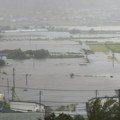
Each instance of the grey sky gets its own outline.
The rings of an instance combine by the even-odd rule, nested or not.
[[[34,18],[39,16],[40,17],[45,16],[43,17],[49,16],[56,15],[54,16],[62,14],[61,17],[67,9],[68,10],[72,9],[73,13],[72,14],[71,12],[71,16],[75,14],[74,13],[78,13],[79,15],[80,16],[85,14],[86,15],[85,17],[91,14],[91,15],[96,16],[97,19],[99,16],[99,20],[101,20],[101,15],[103,18],[103,19],[107,17],[107,19],[112,19],[116,20],[120,19],[120,14],[119,16],[120,8],[120,0],[0,0],[0,16],[5,14],[5,16],[13,16],[16,18],[23,17]],[[86,13],[81,13],[78,11],[82,11],[83,10],[88,10],[88,12]],[[95,12],[96,10],[100,10],[99,15],[96,14],[99,12],[95,13]],[[51,14],[48,13],[50,10]],[[88,19],[87,17],[86,19]]]
[[[119,7],[120,3],[120,0],[0,0],[0,8],[2,8],[8,10],[18,9],[22,10],[23,9],[27,10],[34,9],[32,10],[36,9],[40,9],[38,10],[45,9],[59,8],[61,7],[62,9],[66,7],[69,8],[71,7],[76,8],[76,7],[79,8],[84,8],[82,7],[88,8],[95,7],[104,8],[102,9],[108,8],[112,6]]]

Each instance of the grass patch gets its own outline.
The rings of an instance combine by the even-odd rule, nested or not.
[[[112,51],[118,53],[120,53],[120,44],[116,44],[118,43],[114,44],[108,44],[110,45],[106,44],[106,46],[107,48]]]
[[[92,44],[94,45],[90,44],[89,47],[95,52],[108,52],[109,50],[109,49],[105,47],[107,46],[100,44],[101,45],[97,44]]]
[[[90,42],[86,42],[87,45],[95,52],[106,52],[111,51],[116,53],[120,53],[120,43],[108,42],[101,42],[103,43],[99,42],[92,41]]]
[[[81,58],[85,56],[82,55],[51,55],[50,58]]]

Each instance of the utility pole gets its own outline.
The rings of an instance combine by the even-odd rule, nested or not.
[[[9,82],[7,77],[7,85],[8,97],[8,102],[9,100]]]
[[[41,93],[42,93],[40,89],[39,94],[39,111],[41,111]]]
[[[120,89],[118,89],[118,94],[119,104],[119,108],[120,106]]]
[[[35,58],[33,54],[33,68],[35,68]]]
[[[113,59],[112,57],[113,61],[113,69],[114,67],[114,62],[115,56],[114,52],[112,53]]]
[[[25,87],[24,91],[27,91],[28,80],[28,76],[31,76],[31,74],[26,74],[28,73],[25,74],[26,78],[26,81],[25,85],[26,83],[26,89]]]
[[[98,95],[98,90],[95,90],[95,96],[97,99]]]
[[[0,81],[2,79],[2,75],[1,68],[0,69]]]
[[[13,81],[12,94],[12,101],[14,101],[15,93],[15,68],[13,68]]]
[[[26,74],[26,87],[28,84],[28,76],[31,76],[31,74]]]

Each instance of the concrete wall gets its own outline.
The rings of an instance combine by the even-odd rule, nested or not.
[[[0,113],[0,120],[38,120],[38,118],[41,118],[41,120],[44,120],[44,115],[41,113]]]

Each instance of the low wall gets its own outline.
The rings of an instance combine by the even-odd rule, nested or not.
[[[39,117],[41,120],[44,120],[44,115],[41,113],[0,113],[0,120],[38,120]]]

